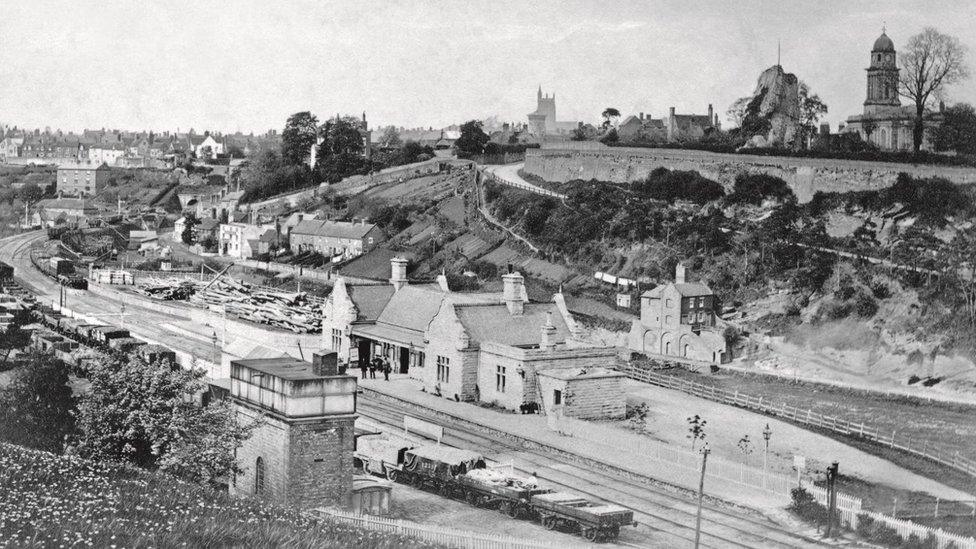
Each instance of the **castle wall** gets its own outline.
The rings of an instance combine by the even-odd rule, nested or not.
[[[957,183],[976,183],[976,168],[921,165],[845,160],[744,155],[688,150],[614,147],[602,149],[584,150],[558,148],[529,149],[526,153],[525,172],[552,182],[564,182],[578,179],[587,180],[593,179],[618,183],[630,182],[647,177],[655,168],[662,167],[674,170],[694,170],[721,184],[730,191],[738,173],[764,173],[784,179],[801,202],[809,202],[817,191],[840,192],[883,189],[893,185],[899,173],[904,172],[916,177],[943,177]]]

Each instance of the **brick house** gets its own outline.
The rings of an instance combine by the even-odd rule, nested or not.
[[[642,294],[640,319],[633,322],[628,345],[631,350],[651,355],[670,356],[717,363],[727,362],[729,358],[725,339],[721,332],[721,323],[716,312],[719,308],[718,297],[705,284],[687,282],[684,265],[677,264],[675,283],[659,286]]]
[[[285,505],[307,508],[344,504],[353,488],[354,423],[356,416],[356,377],[339,374],[334,353],[321,354],[315,353],[311,364],[291,357],[237,360],[231,362],[230,400],[242,422],[259,422],[250,437],[234,454],[241,471],[233,476],[229,488],[232,495],[248,495]]]
[[[73,196],[94,195],[100,192],[105,186],[111,171],[105,163],[81,163],[65,162],[58,166],[56,189],[59,194]]]
[[[289,245],[293,252],[314,251],[328,257],[341,255],[345,258],[351,258],[362,254],[386,239],[382,230],[374,224],[368,223],[363,220],[345,221],[338,221],[306,219],[297,223],[289,232]]]

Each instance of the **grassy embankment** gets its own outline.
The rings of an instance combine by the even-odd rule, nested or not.
[[[295,510],[250,499],[235,498],[166,476],[119,465],[98,463],[71,456],[61,456],[0,443],[0,547],[357,547],[382,548],[405,547],[438,547],[409,537],[368,531],[326,520],[313,519]]]

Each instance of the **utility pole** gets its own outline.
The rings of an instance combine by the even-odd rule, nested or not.
[[[701,524],[701,520],[703,500],[703,490],[705,477],[707,458],[710,451],[707,444],[701,449],[702,457],[701,472],[698,495],[698,499],[695,532],[695,549],[698,549],[700,544]]]

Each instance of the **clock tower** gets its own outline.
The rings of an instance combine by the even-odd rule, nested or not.
[[[896,63],[896,53],[893,42],[883,30],[882,35],[875,41],[871,53],[870,65],[867,69],[867,97],[864,103],[864,114],[868,115],[886,112],[901,105],[898,94],[898,82],[899,70]]]

